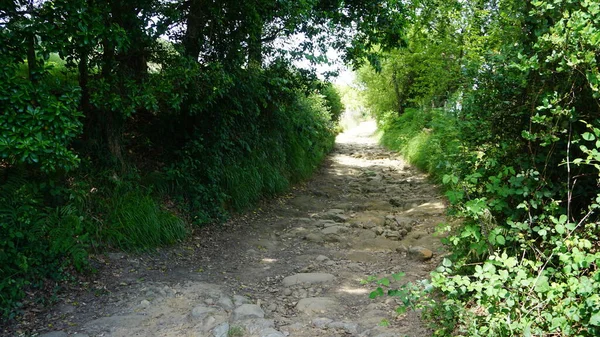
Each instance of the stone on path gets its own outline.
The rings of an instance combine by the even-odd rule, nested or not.
[[[229,333],[230,326],[229,323],[226,322],[219,325],[212,330],[212,337],[228,337]]]
[[[351,335],[356,335],[358,332],[358,325],[357,323],[349,322],[332,322],[328,324],[327,325],[328,328],[339,329],[343,330],[347,333]]]
[[[347,227],[334,225],[334,226],[327,227],[321,231],[324,235],[329,235],[336,234],[334,235],[346,233],[349,231]]]
[[[333,322],[333,320],[328,318],[316,318],[311,321],[312,325],[316,327],[321,329],[325,329],[328,325],[328,324]]]
[[[191,312],[191,318],[198,320],[201,320],[212,314],[216,312],[217,311],[213,308],[208,307],[200,305],[193,308]]]
[[[316,257],[316,261],[321,262],[328,260],[330,259],[328,257],[323,255],[320,255]]]
[[[414,247],[412,247],[408,250],[408,254],[415,259],[423,261],[431,259],[433,256],[433,252],[430,250],[426,248],[418,246]]]
[[[315,226],[319,228],[324,228],[333,226],[339,224],[332,220],[318,220],[320,221],[316,222]]]
[[[269,328],[262,331],[261,332],[259,336],[262,337],[284,337],[286,336],[282,333],[278,331],[273,328]]]
[[[274,328],[275,324],[274,320],[270,319],[258,318],[248,319],[238,322],[237,325],[243,328],[247,333],[252,334],[258,334],[263,331],[269,328]]]
[[[323,313],[331,310],[339,306],[339,305],[335,299],[326,297],[312,297],[302,299],[297,303],[296,308],[297,310],[306,314]]]
[[[332,274],[324,273],[300,273],[284,278],[282,282],[285,287],[287,287],[299,284],[318,284],[327,283],[332,281],[336,278]]]
[[[309,233],[303,238],[306,240],[310,242],[318,243],[322,243],[323,242],[323,238],[321,235],[314,233]]]
[[[217,303],[219,306],[226,310],[233,310],[234,308],[235,307],[233,302],[230,297],[225,296],[221,296],[223,297],[220,297]]]
[[[247,297],[239,295],[234,295],[233,298],[234,305],[237,307],[242,305],[245,304],[249,304],[250,302],[250,301]]]
[[[232,317],[234,321],[238,321],[247,319],[258,318],[264,318],[265,314],[263,310],[258,305],[250,304],[243,304],[237,308],[233,311],[233,315]]]
[[[344,216],[344,210],[338,209],[331,209],[321,217],[324,219],[333,220],[333,221],[340,222],[345,222],[349,219],[348,218],[345,214]]]

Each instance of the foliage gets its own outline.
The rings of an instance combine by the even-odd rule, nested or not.
[[[339,122],[341,116],[345,108],[342,102],[341,97],[338,91],[333,84],[329,83],[325,83],[320,90],[320,94],[324,97],[326,105],[329,111],[331,121],[335,123]]]
[[[76,154],[69,146],[73,139],[79,135],[82,129],[81,114],[77,109],[78,92],[76,88],[68,87],[60,88],[59,92],[54,91],[54,87],[46,83],[40,83],[36,85],[25,79],[19,78],[16,67],[8,65],[0,73],[0,80],[3,84],[0,90],[0,110],[4,113],[0,114],[0,162],[10,166],[26,165],[37,168],[49,173],[59,171],[70,171],[77,167],[79,160]],[[0,57],[0,63],[9,64],[5,57]],[[45,73],[37,76],[49,76]]]
[[[321,54],[329,45],[345,54],[348,61],[362,62],[362,55],[372,54],[362,46],[387,45],[400,40],[405,7],[398,1],[212,1],[190,0],[162,1],[123,0],[101,1],[67,0],[7,0],[0,7],[0,112],[0,157],[2,214],[0,218],[0,305],[3,315],[14,316],[14,309],[30,291],[42,288],[44,280],[56,280],[73,268],[83,270],[87,248],[140,250],[181,241],[189,229],[183,219],[202,225],[222,220],[228,212],[244,209],[262,197],[281,192],[292,183],[309,176],[332,146],[335,124],[343,110],[339,97],[332,86],[318,81],[315,74],[293,68],[291,59],[325,60]],[[281,47],[278,42],[302,34],[310,39],[295,47]],[[168,201],[168,211],[161,203]]]
[[[462,55],[462,86],[455,95],[459,104],[447,100],[445,109],[433,114],[428,110],[409,110],[399,118],[393,113],[377,111],[384,133],[383,142],[403,151],[413,160],[443,182],[454,213],[464,218],[463,224],[452,229],[446,241],[452,253],[432,275],[431,284],[414,284],[405,286],[411,291],[392,291],[389,295],[400,296],[409,308],[423,308],[436,327],[436,335],[483,336],[594,336],[600,334],[600,306],[597,295],[600,289],[598,238],[600,167],[597,163],[600,144],[597,140],[600,133],[598,81],[598,4],[590,1],[551,1],[519,2],[506,0],[490,4],[472,1],[458,4],[467,22],[456,21],[466,45]],[[449,140],[434,146],[434,138]],[[423,161],[437,163],[423,166]]]
[[[331,118],[324,99],[315,95],[306,96],[303,87],[294,88],[291,81],[297,75],[284,68],[276,66],[262,73],[237,75],[244,76],[243,80],[234,81],[235,85],[225,87],[223,97],[215,97],[215,103],[224,110],[213,110],[221,122],[218,128],[196,129],[184,149],[178,153],[179,160],[166,171],[169,177],[184,193],[189,209],[196,222],[203,223],[222,218],[228,209],[240,210],[249,206],[259,198],[282,192],[292,183],[309,176],[334,143]],[[269,102],[266,109],[261,107],[262,102]],[[236,101],[237,97],[244,99],[244,103]],[[211,118],[203,115],[194,118]],[[282,83],[288,83],[286,88]]]
[[[53,207],[44,205],[44,196],[50,194],[63,196],[72,200],[80,199],[77,194],[54,185],[38,184],[31,181],[32,176],[27,176],[25,171],[5,168],[1,172],[4,178],[0,188],[0,239],[0,307],[2,316],[12,317],[14,307],[22,305],[20,301],[28,288],[41,286],[45,279],[58,280],[63,277],[63,272],[71,265],[81,272],[87,265],[87,249],[92,242],[81,213],[72,205]]]

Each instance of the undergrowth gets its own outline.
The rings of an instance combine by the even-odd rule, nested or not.
[[[63,118],[57,127],[67,129],[56,143],[38,135],[23,134],[9,130],[9,139],[22,140],[22,144],[0,142],[0,239],[0,316],[13,320],[27,306],[38,305],[25,296],[55,287],[73,273],[90,271],[87,254],[115,250],[138,252],[183,241],[192,229],[192,225],[206,225],[225,220],[229,213],[248,209],[260,199],[281,193],[297,182],[310,176],[333,146],[335,122],[342,108],[331,86],[300,80],[301,76],[283,64],[272,69],[244,71],[233,74],[218,68],[209,74],[199,68],[193,77],[187,67],[171,69],[174,73],[155,74],[151,80],[159,83],[153,90],[159,107],[169,111],[147,123],[139,123],[124,140],[127,150],[137,161],[118,163],[108,158],[101,158],[88,149],[70,145],[81,128],[80,114],[73,112],[73,119]],[[47,81],[37,89],[50,105],[61,103],[50,94],[60,84]],[[186,79],[197,91],[175,105],[171,100]],[[20,116],[19,123],[44,132],[34,115],[19,115],[21,107],[14,106],[14,116]],[[211,80],[215,84],[208,89],[223,91],[209,99],[196,82]],[[70,96],[60,96],[65,102],[61,109],[75,109]],[[0,125],[7,125],[12,117],[5,115],[0,118]],[[0,98],[11,94],[2,90]],[[22,101],[23,109],[27,109],[28,101]],[[17,78],[14,85],[25,85]],[[45,109],[40,109],[39,114],[50,113]],[[171,113],[178,114],[178,119],[171,118]],[[48,156],[55,160],[40,161]],[[54,154],[47,148],[57,148]]]
[[[458,163],[455,159],[463,154],[459,133],[458,122],[453,113],[441,109],[421,110],[414,108],[408,108],[402,116],[396,118],[394,112],[389,112],[378,119],[378,127],[380,131],[380,143],[388,148],[401,152],[406,160],[420,169],[428,172],[434,181],[441,182],[444,176],[453,171],[453,166]]]

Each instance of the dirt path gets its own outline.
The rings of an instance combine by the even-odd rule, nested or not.
[[[109,254],[95,258],[100,268],[95,281],[85,285],[50,311],[23,325],[24,329],[38,327],[39,334],[46,337],[77,336],[251,336],[270,337],[359,336],[370,337],[431,335],[414,312],[396,319],[395,300],[388,298],[369,299],[368,295],[375,285],[360,283],[370,275],[381,277],[397,272],[406,272],[405,282],[425,278],[438,261],[440,244],[432,234],[437,224],[444,221],[444,206],[435,188],[425,181],[425,177],[406,165],[395,153],[384,150],[372,139],[375,123],[367,122],[338,137],[336,149],[313,179],[281,198],[264,203],[256,211],[236,218],[223,226],[199,231],[186,244],[144,255]],[[379,325],[384,319],[389,321],[389,327]],[[433,258],[429,258],[427,249],[433,251]]]

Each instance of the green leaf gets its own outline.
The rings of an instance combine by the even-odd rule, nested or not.
[[[442,179],[443,184],[447,184],[451,181],[452,177],[451,175],[444,175]]]
[[[596,313],[590,317],[590,319],[589,324],[596,326],[600,326],[600,312],[598,312]]]
[[[559,217],[559,223],[561,224],[565,224],[567,221],[568,220],[567,215],[563,214]]]
[[[589,132],[586,132],[582,134],[582,138],[587,141],[592,141],[596,139],[594,135],[593,134]]]
[[[382,288],[380,287],[378,287],[378,288],[370,293],[369,297],[372,299],[374,299],[378,297],[384,296],[384,292]]]
[[[378,284],[385,285],[383,286],[389,287],[390,285],[390,280],[387,278],[383,278],[378,281]]]
[[[392,276],[396,281],[400,281],[406,274],[405,272],[400,272],[398,273],[392,274]]]
[[[504,245],[506,241],[504,236],[502,235],[497,235],[496,238],[496,242],[500,245]]]

